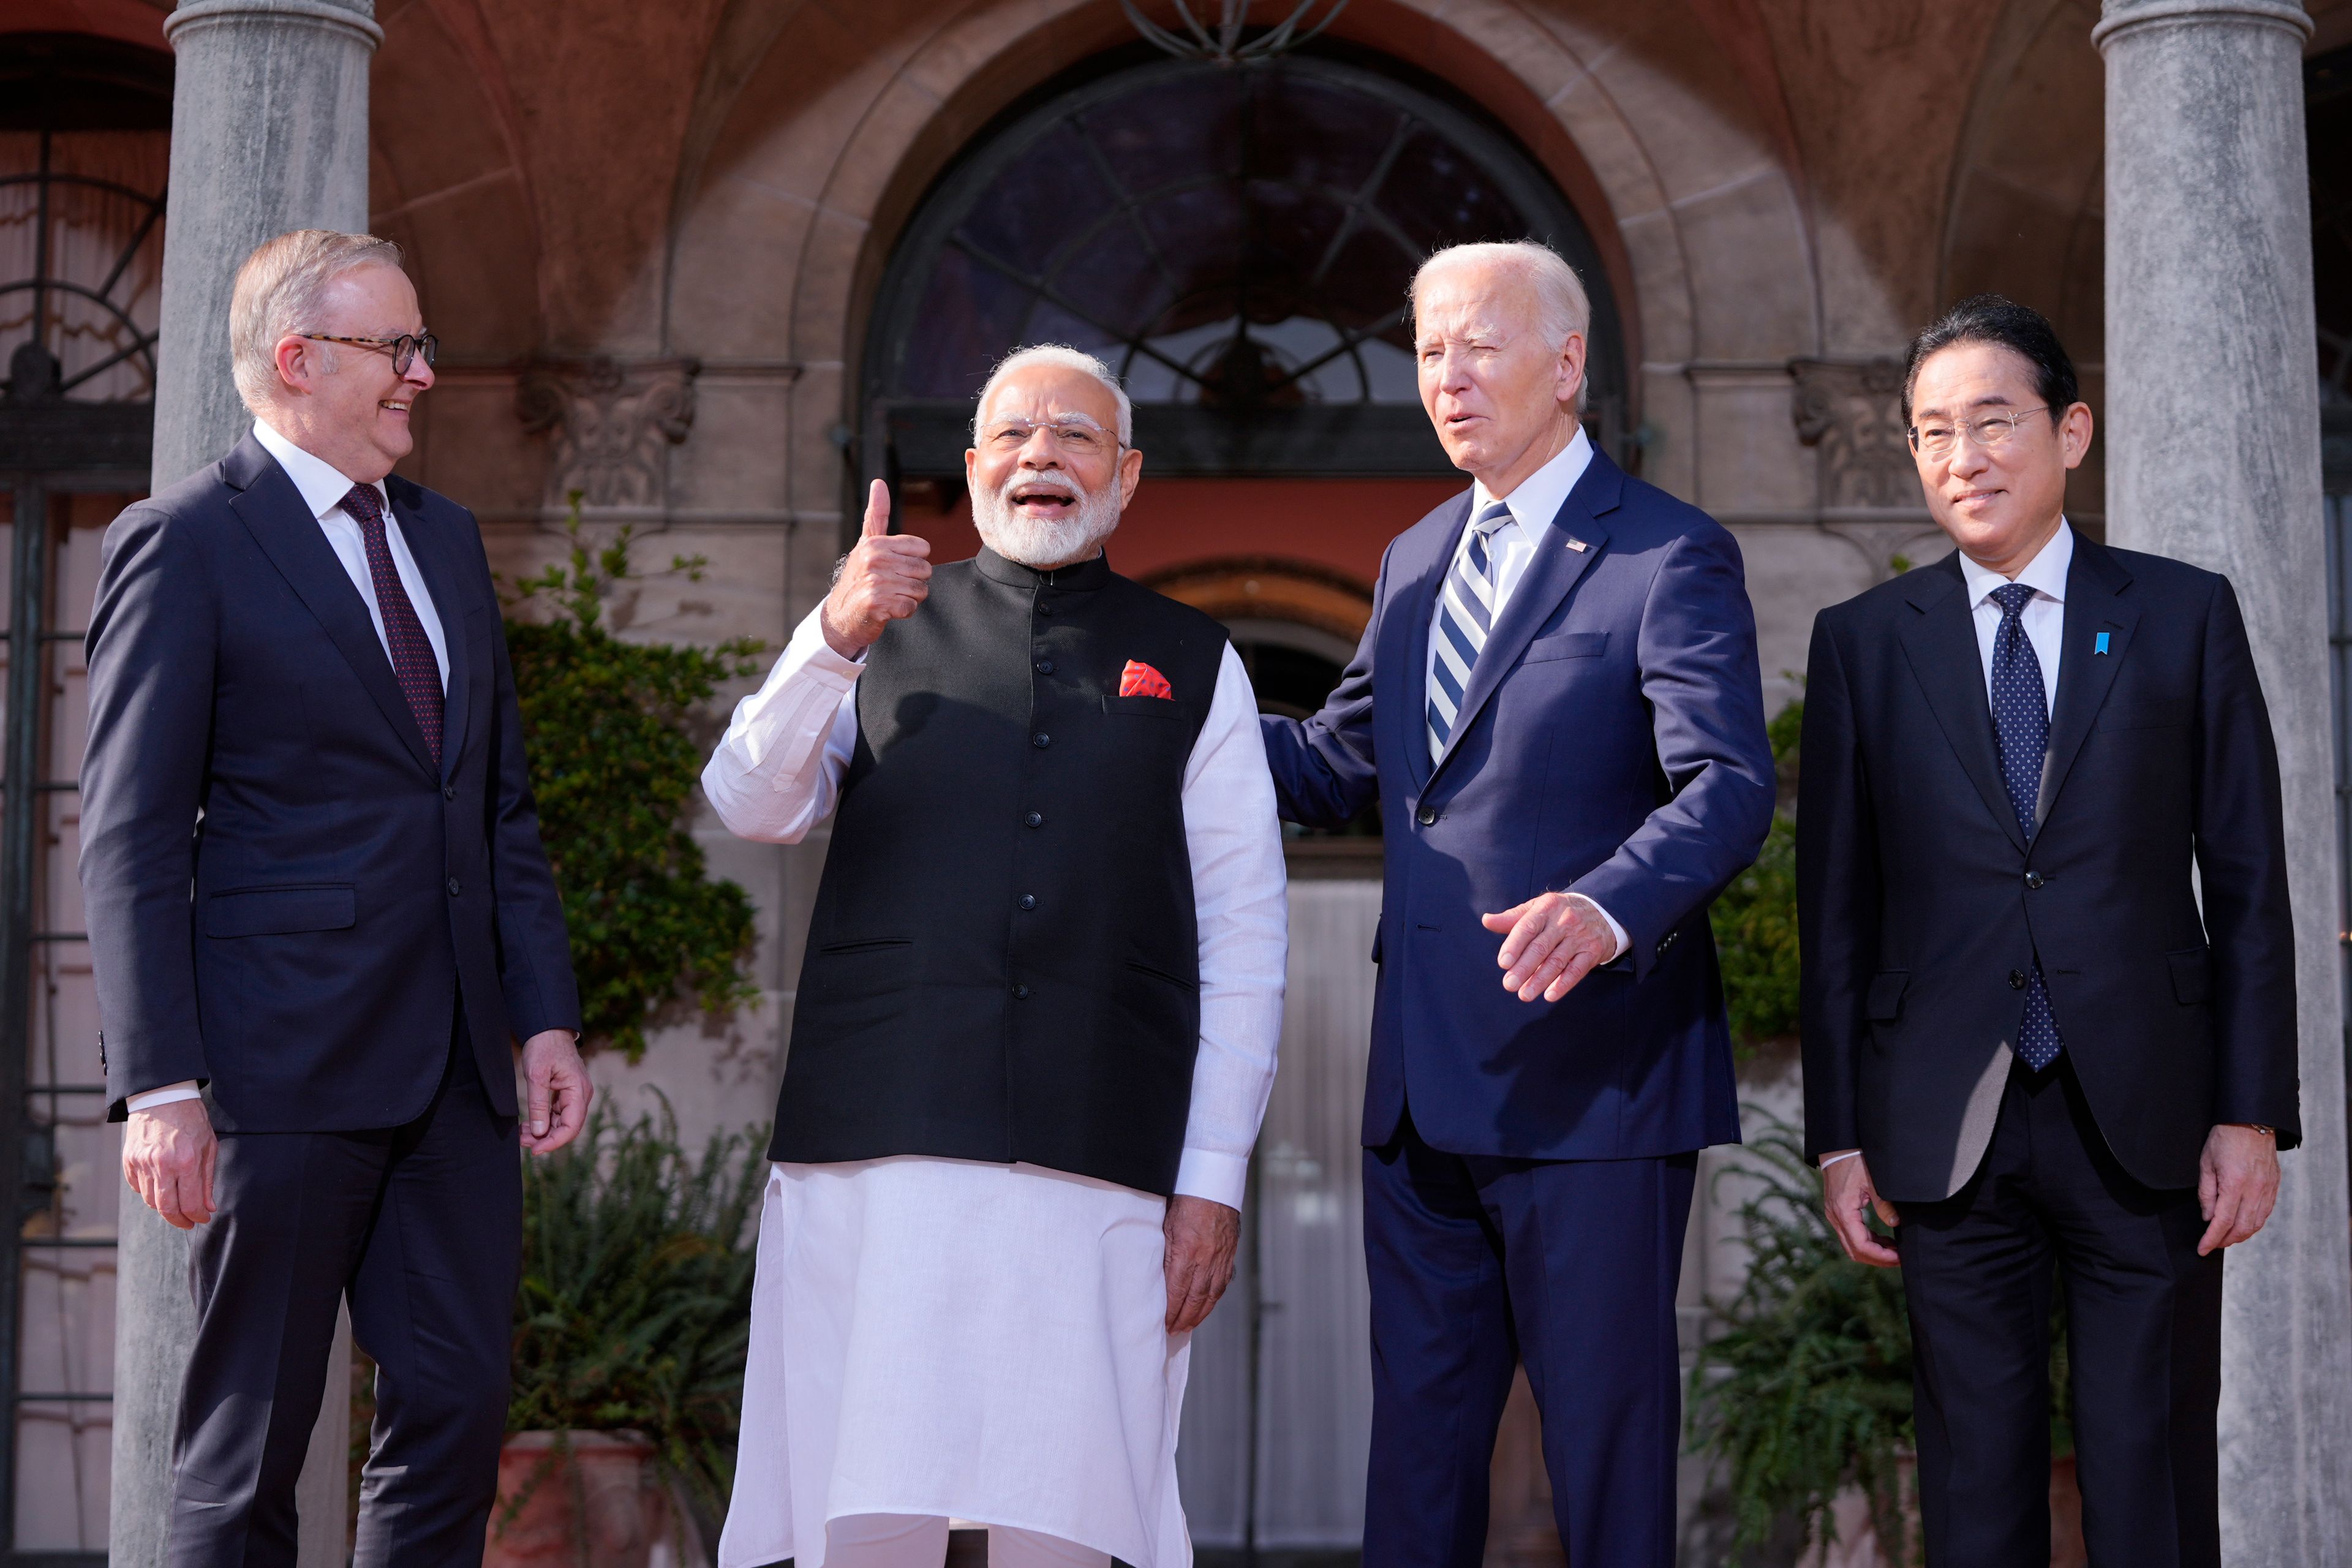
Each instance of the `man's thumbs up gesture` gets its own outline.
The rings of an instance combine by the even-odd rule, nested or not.
[[[821,614],[821,626],[828,646],[844,658],[856,658],[880,636],[889,622],[910,616],[928,595],[929,542],[922,538],[888,533],[890,505],[887,485],[877,479],[871,485],[860,541],[842,563]]]

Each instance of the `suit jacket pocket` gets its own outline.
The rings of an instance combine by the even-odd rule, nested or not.
[[[204,914],[204,931],[208,938],[228,938],[335,930],[352,927],[356,921],[356,893],[354,886],[328,884],[226,889],[206,898]]]
[[[1181,706],[1176,700],[1150,696],[1107,696],[1102,699],[1105,713],[1114,715],[1138,715],[1180,721],[1184,715]]]
[[[1902,1000],[1907,987],[1908,971],[1880,972],[1871,980],[1866,995],[1866,1014],[1873,1022],[1894,1022],[1899,1018]]]
[[[2211,961],[2209,948],[2200,947],[2166,953],[2176,1001],[2184,1006],[2209,1003],[2211,990]]]
[[[1572,631],[1559,633],[1534,639],[1528,646],[1521,660],[1522,664],[1566,658],[1597,657],[1605,653],[1611,634],[1606,631]]]

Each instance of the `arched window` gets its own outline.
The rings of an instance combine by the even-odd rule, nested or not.
[[[1586,231],[1562,196],[1523,151],[1474,112],[1361,64],[1298,55],[1253,69],[1166,60],[1111,72],[1008,117],[935,184],[894,256],[880,292],[866,359],[863,467],[870,476],[960,476],[973,396],[995,359],[1027,342],[1063,341],[1101,354],[1123,374],[1138,405],[1138,439],[1157,475],[1414,475],[1452,473],[1417,402],[1405,291],[1420,259],[1444,243],[1537,237],[1575,264],[1594,300],[1589,418],[1603,445],[1618,446],[1623,432],[1624,352],[1605,277]]]

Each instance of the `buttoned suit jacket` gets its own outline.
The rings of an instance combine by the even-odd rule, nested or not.
[[[1322,710],[1307,721],[1261,720],[1284,817],[1337,826],[1378,798],[1384,837],[1385,895],[1374,957],[1380,966],[1361,1139],[1383,1146],[1406,1115],[1430,1145],[1454,1152],[1541,1159],[1612,1159],[1681,1153],[1739,1136],[1730,1045],[1706,906],[1755,857],[1770,822],[1776,780],[1765,728],[1753,620],[1736,541],[1705,514],[1633,478],[1597,450],[1527,565],[1475,664],[1444,752],[1433,761],[1426,727],[1429,638],[1437,595],[1469,515],[1469,495],[1449,500],[1391,543],[1359,650]],[[1629,950],[1555,1003],[1522,1001],[1501,986],[1500,938],[1479,921],[1549,890],[1587,894],[1624,926]]]
[[[2273,1124],[2283,1149],[2298,1142],[2293,937],[2276,752],[2241,613],[2227,579],[2180,562],[2104,546],[2078,534],[2066,584],[2059,669],[2032,837],[2025,836],[2002,781],[1979,645],[1957,552],[1821,613],[1812,635],[1802,731],[1798,840],[1806,1144],[1811,1155],[1860,1147],[1880,1192],[1896,1203],[1949,1197],[1972,1175],[1990,1137],[2022,1012],[2027,973],[2039,957],[2066,1055],[2105,1143],[2133,1178],[2158,1189],[2195,1185],[2205,1135],[2218,1121]]]
[[[121,1120],[128,1095],[190,1078],[206,1085],[215,1126],[239,1131],[341,1131],[398,1126],[422,1114],[446,1070],[457,1012],[494,1109],[515,1114],[511,1037],[580,1024],[563,915],[538,831],[501,614],[478,530],[467,510],[398,476],[385,481],[393,510],[442,622],[449,663],[441,760],[436,767],[362,599],[298,488],[250,434],[219,462],[128,510],[109,527],[87,646],[90,726],[83,767],[80,868],[102,1026],[110,1115]]]

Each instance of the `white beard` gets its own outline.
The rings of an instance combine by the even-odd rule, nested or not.
[[[1088,493],[1065,475],[1017,475],[994,493],[972,492],[974,524],[984,544],[1006,560],[1040,570],[1091,559],[1103,541],[1116,530],[1120,519],[1121,497],[1115,480],[1098,493]],[[1021,512],[1009,502],[1010,491],[1024,488],[1057,488],[1080,498],[1078,507],[1059,518],[1034,517]]]

